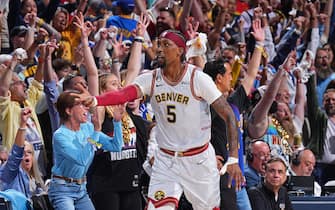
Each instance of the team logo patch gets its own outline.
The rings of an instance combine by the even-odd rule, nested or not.
[[[154,198],[157,200],[161,200],[165,197],[165,193],[162,191],[156,191],[154,195]]]

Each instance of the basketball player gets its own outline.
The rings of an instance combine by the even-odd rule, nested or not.
[[[231,179],[236,179],[236,188],[240,188],[243,180],[238,164],[237,131],[237,126],[234,114],[229,105],[210,77],[192,65],[183,63],[186,46],[183,36],[177,31],[167,30],[159,36],[157,59],[161,67],[153,71],[141,75],[135,79],[135,84],[114,92],[110,92],[100,96],[86,98],[86,102],[101,106],[124,103],[146,95],[151,95],[151,104],[154,111],[157,123],[156,139],[159,148],[153,166],[148,195],[149,199],[148,209],[171,210],[176,208],[182,191],[195,210],[206,210],[219,209],[220,201],[219,178],[219,171],[217,170],[215,153],[209,141],[211,132],[210,104],[227,123],[228,137],[230,146],[229,150],[230,156],[228,168]],[[140,68],[140,55],[142,46],[143,38],[135,36],[131,54],[133,65]]]

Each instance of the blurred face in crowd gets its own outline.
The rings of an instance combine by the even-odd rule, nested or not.
[[[234,14],[236,10],[236,0],[229,0],[228,3],[228,11],[230,14]]]
[[[315,60],[315,64],[317,75],[323,79],[325,79],[331,72],[330,68],[330,64],[331,62],[329,58],[329,54],[327,50],[321,49],[320,48],[317,52]]]
[[[232,77],[232,69],[229,63],[225,63],[224,65],[226,70],[224,74],[221,74],[219,73],[216,78],[215,82],[219,90],[223,93],[227,92],[229,91],[231,87]]]
[[[13,48],[16,49],[21,47],[21,49],[24,45],[25,41],[25,34],[22,34],[18,35],[11,37],[11,41],[13,45]]]
[[[22,162],[21,160],[21,165],[23,169],[27,172],[29,172],[32,168],[33,164],[34,152],[33,147],[30,143],[26,142],[25,141],[24,154]]]
[[[167,11],[160,11],[159,16],[157,18],[157,27],[160,27],[160,25],[165,24],[169,26],[171,28],[169,29],[174,29],[175,27],[174,28],[175,21],[174,17]]]
[[[266,166],[265,177],[264,175],[265,184],[268,188],[274,191],[278,191],[281,186],[285,183],[286,179],[286,167],[283,162],[282,162],[278,160],[270,163],[267,163]]]
[[[280,102],[276,104],[278,105],[277,106],[276,119],[280,122],[284,120],[290,120],[291,118],[291,113],[289,108],[287,104],[285,103]]]
[[[63,78],[64,77],[65,77],[72,72],[72,70],[71,66],[67,66],[63,68],[56,72],[56,74],[59,80]]]
[[[102,93],[111,91],[115,91],[121,89],[121,84],[120,80],[116,75],[112,74],[107,74],[109,75],[104,76],[104,78],[100,78],[101,81],[100,82],[101,91]]]
[[[228,60],[229,64],[232,66],[234,64],[234,60],[236,53],[232,50],[228,49],[224,49],[222,53],[222,57],[225,61],[225,59]]]
[[[6,162],[8,158],[8,152],[6,151],[1,151],[0,154],[0,165],[4,164]]]
[[[299,158],[300,163],[298,166],[294,167],[292,167],[297,176],[311,176],[316,162],[315,157],[312,151],[307,149],[302,151],[301,151],[298,158]]]
[[[85,123],[87,120],[88,112],[89,108],[83,104],[79,101],[75,103],[73,107],[69,108],[67,110],[70,117],[73,120],[78,123]]]
[[[9,89],[11,93],[11,99],[12,101],[16,101],[20,103],[27,99],[28,96],[26,91],[27,89],[27,87],[24,81],[20,80],[18,76],[17,75],[13,75],[12,81],[10,85]]]
[[[78,86],[82,86],[83,88],[88,89],[88,86],[86,80],[81,76],[75,76],[75,77],[71,79],[71,84],[72,88],[71,89],[80,91],[81,89],[78,88]]]
[[[290,103],[290,94],[288,89],[284,88],[280,89],[279,89],[275,98],[276,101],[279,102],[280,102],[288,104]]]
[[[324,108],[328,116],[335,116],[335,90],[330,90],[332,91],[327,90],[329,91],[324,94],[323,103]]]
[[[65,12],[61,11],[57,13],[56,14],[53,19],[53,26],[56,30],[60,32],[64,31],[67,27],[68,21],[68,14]],[[61,8],[60,10],[62,10]]]
[[[37,6],[35,0],[23,0],[22,2],[21,13],[24,15],[28,13],[33,13],[37,14]]]
[[[334,56],[333,51],[330,45],[329,44],[325,44],[327,45],[324,45],[323,49],[327,51],[328,53],[330,64],[333,60]]]
[[[140,104],[141,100],[142,99],[137,99],[131,102],[129,102],[128,101],[127,106],[130,110],[134,110],[138,108]]]
[[[253,160],[250,165],[259,173],[262,175],[264,175],[265,171],[265,165],[268,160],[270,157],[270,151],[269,147],[266,143],[261,141],[254,142],[252,148]]]

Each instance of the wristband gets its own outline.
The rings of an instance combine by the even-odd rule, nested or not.
[[[264,43],[260,41],[256,41],[255,45],[258,46],[264,47]]]
[[[96,97],[93,97],[93,100],[90,107],[96,107],[98,104]]]
[[[264,48],[264,47],[260,45],[256,44],[255,46],[256,47],[254,48],[260,50],[263,54]]]
[[[27,130],[26,126],[25,128],[21,127],[17,129],[20,131],[26,131]]]
[[[134,42],[137,42],[144,43],[144,37],[138,36],[137,35],[134,39]]]
[[[238,158],[233,157],[229,157],[226,163],[228,165],[234,164],[239,162]]]
[[[120,63],[120,60],[118,58],[114,58],[113,60],[112,58],[112,64]]]
[[[238,158],[233,157],[229,157],[226,163],[224,164],[219,173],[221,174],[219,175],[223,175],[225,174],[227,170],[227,166],[230,165],[238,163]]]
[[[39,57],[38,58],[38,63],[40,64],[44,62],[44,60],[41,56]]]

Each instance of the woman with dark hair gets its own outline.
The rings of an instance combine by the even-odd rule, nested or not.
[[[117,107],[114,108],[114,134],[113,138],[106,135],[101,132],[101,125],[98,120],[97,114],[92,114],[92,123],[87,121],[89,108],[82,104],[77,96],[74,95],[75,91],[65,91],[59,97],[56,106],[59,113],[62,124],[58,130],[57,129],[53,136],[54,164],[52,171],[52,178],[49,190],[49,198],[52,204],[55,209],[79,209],[83,210],[90,209],[94,209],[93,205],[87,193],[86,186],[86,173],[93,159],[94,153],[96,148],[101,148],[110,151],[120,151],[122,146],[122,133],[120,119],[123,111]]]

